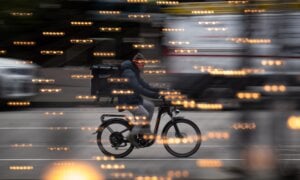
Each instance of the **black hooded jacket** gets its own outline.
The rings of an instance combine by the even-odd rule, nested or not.
[[[121,77],[126,78],[130,81],[122,86],[125,86],[121,89],[129,89],[134,91],[134,94],[130,95],[122,95],[118,96],[118,100],[119,104],[136,105],[141,104],[143,103],[143,99],[141,95],[143,95],[152,98],[158,98],[159,96],[159,89],[154,88],[152,87],[143,80],[140,75],[140,72],[137,66],[131,61],[127,60],[128,61],[124,61],[121,65]]]

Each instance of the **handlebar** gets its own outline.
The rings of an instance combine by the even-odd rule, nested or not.
[[[160,97],[159,95],[159,100],[160,98],[165,106],[167,104],[166,101],[165,97],[161,95]]]
[[[159,96],[159,98],[162,102],[163,103],[159,106],[165,106],[172,107],[173,106],[170,101],[166,100],[164,96]]]
[[[165,112],[168,113],[172,118],[173,114],[174,112],[175,114],[175,115],[179,113],[180,112],[178,108],[176,106],[172,105],[172,103],[166,100],[164,96],[159,96],[159,99],[161,99],[163,103],[159,106],[162,108],[167,108]]]

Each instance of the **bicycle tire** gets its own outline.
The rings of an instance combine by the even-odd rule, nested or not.
[[[201,132],[199,128],[196,124],[191,121],[187,119],[182,118],[178,118],[173,121],[168,122],[163,129],[162,134],[163,142],[168,142],[167,140],[167,136],[168,132],[173,125],[174,127],[174,123],[183,123],[188,125],[192,127],[195,131],[197,135],[197,137],[199,137],[195,146],[192,150],[186,153],[179,153],[175,151],[170,147],[168,143],[163,143],[166,150],[172,155],[176,157],[182,158],[187,157],[188,157],[194,154],[198,151],[200,147],[202,142],[201,137]]]
[[[134,146],[129,142],[128,142],[130,145],[128,149],[123,153],[119,154],[112,153],[106,150],[103,145],[101,141],[102,137],[103,130],[110,126],[110,125],[115,124],[121,124],[128,128],[131,132],[132,126],[129,125],[128,122],[122,119],[114,118],[115,119],[108,120],[104,123],[100,125],[97,134],[97,144],[99,148],[102,153],[108,156],[112,156],[116,158],[121,158],[125,157],[131,153],[134,148]]]

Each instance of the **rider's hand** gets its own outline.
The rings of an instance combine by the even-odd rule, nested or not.
[[[160,99],[164,102],[165,102],[165,97],[162,95],[160,95],[159,98]]]

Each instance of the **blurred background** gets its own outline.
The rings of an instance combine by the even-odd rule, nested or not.
[[[300,0],[232,0],[225,1],[209,0],[205,1],[163,0],[1,0],[0,5],[0,169],[0,179],[60,179],[51,177],[51,169],[58,167],[84,169],[91,175],[88,179],[270,179],[299,179],[300,155],[300,114],[299,110],[300,90]],[[92,133],[98,128],[100,115],[106,113],[118,113],[115,109],[116,99],[112,97],[112,88],[106,78],[119,72],[112,67],[117,67],[125,60],[131,59],[138,51],[144,55],[145,68],[142,75],[151,85],[160,88],[179,91],[183,96],[169,99],[173,105],[180,107],[184,116],[194,121],[202,131],[202,146],[194,156],[186,159],[172,158],[159,143],[151,148],[135,150],[128,158],[103,160],[104,156],[97,148],[96,138]],[[104,165],[111,165],[117,169],[108,168]],[[84,179],[84,175],[75,175]]]

